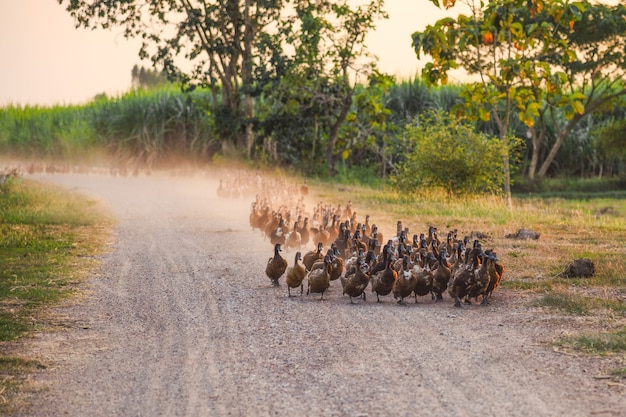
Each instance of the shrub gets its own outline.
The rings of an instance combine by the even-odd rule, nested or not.
[[[472,126],[459,122],[452,116],[439,112],[433,112],[427,114],[419,124],[406,126],[404,134],[411,148],[405,162],[400,165],[394,180],[399,189],[416,191],[421,188],[444,188],[450,195],[461,195],[477,193],[501,193],[504,178],[503,165],[504,145],[500,140],[475,131]]]

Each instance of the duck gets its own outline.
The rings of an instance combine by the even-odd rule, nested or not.
[[[445,248],[449,254],[453,254],[457,253],[454,250],[454,233],[453,231],[449,231],[446,236],[446,241],[440,244],[440,245],[439,249],[444,248],[445,246]]]
[[[352,240],[353,240],[354,251],[355,253],[359,253],[359,251],[363,251],[365,254],[368,250],[368,245],[360,239],[362,239],[362,237],[361,230],[357,228],[357,229],[354,233]]]
[[[489,285],[487,287],[483,301],[484,304],[488,304],[488,301],[491,296],[492,292],[498,287],[501,280],[504,271],[504,267],[500,264],[496,254],[492,249],[486,251],[489,257],[489,264],[488,268],[490,279]]]
[[[367,240],[367,247],[368,251],[372,251],[377,257],[380,254],[381,250],[381,246],[380,242],[377,237],[372,237]]]
[[[223,198],[229,198],[230,196],[230,192],[226,185],[224,183],[223,179],[219,179],[219,184],[217,189],[217,193],[218,197]]]
[[[473,248],[469,252],[465,266],[459,270],[453,279],[448,289],[448,292],[451,297],[455,299],[454,306],[460,308],[461,306],[461,300],[469,294],[476,279],[476,271],[480,266],[480,257],[482,250],[479,248]]]
[[[417,278],[412,274],[413,266],[408,256],[402,257],[402,267],[401,271],[397,273],[398,275],[392,290],[395,299],[399,299],[397,303],[403,305],[406,304],[404,298],[410,296],[414,291]]]
[[[263,230],[268,239],[271,235],[278,227],[282,218],[281,214],[273,210],[272,210],[271,214],[267,218],[265,224],[263,224]]]
[[[297,227],[298,223],[294,222],[293,228],[285,237],[285,245],[287,249],[292,248],[296,249],[300,249],[302,242],[302,238],[300,233],[298,232]]]
[[[284,218],[280,216],[278,225],[275,229],[270,232],[269,236],[270,242],[274,245],[278,243],[284,246],[286,242],[285,223]]]
[[[394,256],[389,256],[386,261],[386,268],[374,275],[371,275],[372,292],[375,292],[377,295],[377,302],[380,303],[380,295],[384,296],[390,294],[396,281],[398,278],[398,274],[393,268],[393,264],[395,260]]]
[[[334,257],[334,248],[331,246],[326,252],[326,254],[322,256],[322,258],[315,261],[312,265],[310,271],[316,270],[317,269],[321,269],[325,268],[325,256],[329,257],[331,261],[331,265]],[[331,267],[332,269],[332,264]]]
[[[271,281],[273,286],[279,286],[279,279],[285,272],[287,268],[288,264],[287,260],[280,255],[281,250],[282,251],[280,243],[276,243],[274,247],[274,256],[268,260],[265,271],[267,276]]]
[[[331,264],[331,258],[328,254],[324,258],[324,267],[322,268],[314,269],[308,272],[307,277],[308,284],[307,293],[308,296],[311,293],[321,293],[321,297],[320,300],[323,300],[323,296],[325,291],[329,288],[330,284],[330,271],[332,267]]]
[[[302,261],[302,255],[300,251],[295,254],[293,267],[288,267],[286,275],[286,282],[288,290],[288,296],[291,297],[290,289],[300,287],[300,297],[303,293],[303,281],[305,277],[306,273],[306,269],[303,264],[298,261]]]
[[[263,219],[265,215],[269,210],[269,206],[262,206],[258,199],[252,203],[251,211],[249,217],[249,223],[252,229],[253,230],[260,229],[262,224]]]
[[[343,223],[340,223],[339,233],[337,237],[333,243],[338,249],[339,256],[345,257],[346,251],[351,245],[352,238],[352,234],[349,228]]]
[[[306,178],[305,178],[302,185],[300,186],[299,191],[300,195],[304,197],[305,196],[307,196],[309,192],[309,188],[308,183]]]
[[[362,231],[364,232],[363,235],[364,238],[368,238],[370,237],[372,232],[372,228],[370,222],[370,216],[368,213],[365,217],[365,221],[363,225],[364,230]]]
[[[311,227],[310,230],[311,234],[311,238],[315,241],[321,242],[324,246],[328,245],[331,240],[331,236],[330,233],[324,225],[321,224],[317,227]]]
[[[305,217],[303,221],[299,221],[297,222],[298,226],[296,230],[300,233],[301,239],[301,244],[303,247],[307,245],[310,239],[309,221],[309,217]]]
[[[343,258],[340,255],[338,248],[334,245],[332,248],[331,262],[330,281],[334,281],[340,278],[344,272],[345,262]]]
[[[429,226],[428,235],[426,239],[428,245],[432,247],[432,242],[434,241],[437,247],[441,244],[441,243],[438,237],[438,231],[437,227],[433,226]]]
[[[381,232],[376,224],[372,224],[372,228],[371,237],[377,239],[380,245],[382,242],[384,242],[384,237],[382,232]]]
[[[435,301],[440,301],[444,299],[442,295],[446,290],[451,277],[451,273],[450,266],[447,259],[447,253],[444,247],[438,254],[438,260],[437,267],[433,273],[433,278],[432,291],[435,296]]]
[[[465,300],[465,304],[470,304],[470,299],[473,298],[478,299],[479,296],[482,296],[482,305],[486,305],[485,299],[485,294],[488,286],[490,282],[490,277],[488,269],[490,260],[489,256],[485,252],[480,253],[481,261],[481,265],[479,269],[475,269],[474,273],[475,277],[470,289]]]
[[[463,258],[465,251],[465,247],[463,243],[462,242],[460,243],[456,243],[455,245],[456,258],[453,263],[451,267],[451,276],[452,278],[456,275],[457,271],[463,267],[464,266],[464,262]]]
[[[411,272],[414,277],[415,281],[414,288],[415,303],[417,303],[417,297],[426,295],[431,294],[431,298],[434,299],[435,297],[432,291],[433,281],[434,277],[429,262],[425,262],[423,267],[414,264],[413,268]],[[426,256],[434,257],[433,253],[430,253]]]
[[[319,260],[323,260],[324,258],[323,250],[323,246],[322,242],[318,242],[317,249],[310,251],[303,256],[303,263],[307,271],[311,270],[314,263]]]
[[[370,282],[369,267],[360,255],[357,260],[354,271],[340,278],[343,290],[343,295],[348,295],[350,298],[350,303],[354,305],[353,298],[361,297],[365,303],[366,297],[365,290]]]
[[[370,270],[370,274],[374,275],[384,270],[387,265],[387,261],[392,255],[392,250],[389,244],[385,244],[382,251],[380,255],[377,256],[375,261]]]

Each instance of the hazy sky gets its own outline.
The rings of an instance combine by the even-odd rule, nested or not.
[[[110,95],[118,95],[130,88],[132,67],[136,64],[150,66],[150,62],[141,62],[137,55],[140,45],[139,41],[128,41],[122,36],[119,27],[110,31],[75,29],[73,19],[56,0],[0,0],[0,56],[2,60],[0,67],[0,107],[10,104],[35,104],[44,105],[84,103],[103,91]],[[429,0],[386,0],[386,8],[390,16],[389,20],[379,22],[376,32],[368,37],[367,43],[371,51],[379,57],[381,70],[407,79],[418,71],[419,66],[411,45],[410,33],[422,29],[443,16],[443,12],[431,4]]]

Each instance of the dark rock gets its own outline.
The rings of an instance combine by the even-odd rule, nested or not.
[[[526,229],[519,229],[517,233],[513,234],[508,234],[504,237],[509,238],[523,240],[538,240],[540,236],[540,233],[536,232]]]
[[[486,239],[487,237],[488,236],[484,233],[479,231],[471,231],[470,236],[470,238],[475,239]]]
[[[569,278],[587,278],[592,277],[595,273],[595,265],[593,261],[587,258],[581,258],[573,261],[568,264],[563,272],[562,276]]]

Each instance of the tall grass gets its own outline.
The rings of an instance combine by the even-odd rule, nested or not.
[[[201,91],[185,95],[172,87],[155,90],[134,90],[116,98],[99,98],[86,105],[42,107],[36,106],[10,106],[0,109],[0,153],[20,157],[31,157],[74,158],[89,153],[95,148],[105,148],[113,156],[123,161],[130,160],[139,163],[151,165],[172,155],[189,158],[207,158],[219,148],[219,143],[213,132],[211,114],[206,93]]]
[[[84,108],[79,106],[58,106],[50,107],[28,106],[11,106],[4,108],[0,108],[0,153],[21,156],[45,156],[72,157],[93,147],[96,143],[96,133],[88,118],[86,118]]]
[[[218,142],[213,133],[207,97],[200,92],[193,95],[185,95],[170,88],[154,91],[134,90],[117,99],[95,101],[88,109],[95,131],[105,147],[113,151],[116,156],[139,161],[148,165],[152,165],[167,156],[172,155],[194,158],[207,157],[218,148]]]

